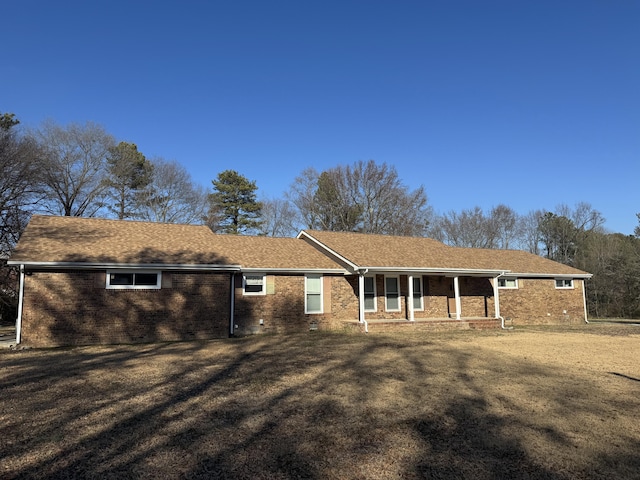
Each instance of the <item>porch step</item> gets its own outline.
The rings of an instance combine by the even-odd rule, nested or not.
[[[464,319],[460,320],[442,319],[414,320],[416,321],[400,320],[373,320],[368,322],[368,331],[376,333],[412,331],[436,331],[459,330],[471,330],[498,329],[502,326],[500,319],[488,318],[479,318],[477,319]],[[351,330],[364,332],[364,325],[358,322],[349,321],[343,323]]]

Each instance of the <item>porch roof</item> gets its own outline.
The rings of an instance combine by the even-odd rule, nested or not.
[[[437,272],[463,275],[468,274],[476,274],[497,275],[502,272],[512,272],[524,276],[561,276],[590,277],[588,273],[560,263],[523,251],[451,247],[432,239],[421,237],[408,237],[342,232],[335,232],[304,230],[297,236],[306,240],[348,265],[354,270],[365,269],[383,271],[412,271]]]

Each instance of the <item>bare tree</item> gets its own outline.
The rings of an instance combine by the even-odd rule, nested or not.
[[[106,157],[110,149],[115,143],[114,138],[99,125],[89,122],[83,125],[73,124],[62,127],[48,120],[35,134],[42,152],[42,173],[46,196],[44,210],[49,213],[68,216],[95,216],[104,205],[106,186],[104,182],[106,162]]]
[[[420,236],[424,235],[429,224],[432,219],[432,211],[427,204],[427,198],[423,185],[411,192],[401,181],[395,168],[384,163],[376,164],[372,159],[367,162],[360,161],[352,166],[344,167],[344,175],[347,180],[348,190],[358,204],[362,205],[362,231],[373,233],[389,234],[409,236],[413,235]]]
[[[424,235],[432,216],[423,187],[411,191],[400,181],[396,169],[386,164],[377,164],[372,160],[366,162],[360,161],[351,166],[340,166],[329,169],[319,174],[313,169],[306,169],[296,180],[291,190],[290,197],[293,203],[298,209],[303,222],[308,228],[400,235]]]
[[[521,217],[522,232],[521,243],[521,248],[529,252],[537,255],[541,255],[541,246],[542,238],[540,228],[540,219],[544,216],[544,211],[540,210],[534,210]]]
[[[466,247],[500,249],[518,248],[526,244],[526,219],[520,216],[510,207],[502,204],[492,207],[487,215],[478,205],[472,209],[465,209],[460,212],[450,211],[438,217],[435,221],[430,233],[433,237],[450,245]],[[538,233],[538,222],[536,217],[534,229]]]
[[[262,207],[262,217],[261,232],[263,235],[275,237],[287,237],[295,235],[300,229],[298,219],[298,213],[294,206],[286,199],[266,199],[261,201]]]
[[[494,248],[503,249],[513,248],[520,243],[523,233],[522,219],[512,208],[502,204],[492,208],[489,217],[490,219]]]
[[[183,166],[174,161],[167,161],[161,158],[151,160],[153,167],[152,179],[148,186],[139,194],[136,217],[140,219],[154,222],[173,223],[201,224],[205,221],[208,207],[207,194],[204,187],[194,184],[189,174]]]
[[[14,248],[30,217],[32,211],[40,198],[40,170],[38,162],[37,146],[31,138],[20,134],[16,128],[19,123],[14,114],[0,114],[0,321],[14,321],[17,310],[17,274],[15,268],[6,266],[6,262]]]
[[[13,127],[19,123],[15,119],[13,124],[8,124],[0,129],[0,258],[6,258],[12,250],[27,222],[31,212],[40,198],[42,192],[40,182],[41,169],[38,160],[38,149],[36,144],[31,138],[19,135]]]
[[[313,167],[309,167],[302,171],[300,175],[296,177],[286,197],[292,204],[296,208],[302,224],[305,228],[318,229],[320,213],[315,201],[315,193],[318,187],[318,182],[319,174]]]
[[[472,209],[463,210],[459,213],[454,211],[450,211],[440,216],[436,221],[437,231],[436,238],[452,246],[479,248],[495,248],[494,229],[490,218],[484,215],[481,207],[477,206]]]

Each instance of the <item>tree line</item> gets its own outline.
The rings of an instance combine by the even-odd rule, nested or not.
[[[60,125],[48,120],[37,129],[21,130],[14,113],[0,114],[0,307],[4,319],[14,316],[17,299],[15,271],[5,265],[32,213],[38,213],[208,225],[215,233],[293,236],[301,229],[328,230],[410,236],[429,236],[452,246],[499,249],[521,249],[595,274],[587,284],[588,306],[591,314],[600,317],[636,317],[640,315],[640,223],[631,237],[605,231],[603,216],[588,203],[557,206],[554,211],[536,210],[521,215],[506,205],[498,205],[485,212],[479,207],[437,214],[429,204],[424,186],[411,190],[402,182],[393,166],[371,160],[336,166],[322,171],[304,168],[281,198],[258,198],[256,182],[233,170],[223,170],[213,179],[209,190],[194,182],[187,170],[175,160],[148,158],[132,143],[119,141],[95,123]]]

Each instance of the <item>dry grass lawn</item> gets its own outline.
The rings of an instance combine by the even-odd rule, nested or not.
[[[375,479],[426,478],[513,479],[640,478],[640,327],[628,325],[591,325],[574,328],[545,328],[490,332],[425,333],[418,335],[344,335],[317,333],[292,336],[265,336],[209,342],[0,352],[0,478],[156,478]]]

